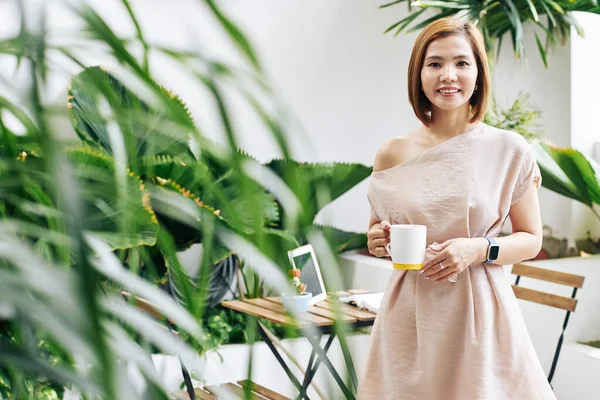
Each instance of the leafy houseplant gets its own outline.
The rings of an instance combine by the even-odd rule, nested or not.
[[[547,142],[539,142],[534,145],[535,156],[542,175],[543,186],[550,190],[587,206],[600,223],[600,213],[596,210],[600,203],[600,165],[593,160],[586,157],[580,152],[571,148],[560,148]],[[576,241],[578,249],[587,253],[594,254],[600,253],[600,239],[594,240],[588,231],[588,238]]]
[[[483,33],[487,48],[489,53],[499,52],[504,36],[510,34],[515,56],[520,57],[525,54],[524,39],[524,25],[529,22],[546,35],[543,42],[536,32],[535,35],[538,49],[545,66],[547,66],[547,51],[550,43],[565,42],[569,38],[571,26],[575,28],[579,34],[583,36],[583,32],[572,13],[577,11],[600,14],[600,6],[596,0],[510,0],[506,1],[486,0],[454,0],[450,1],[422,0],[415,1],[405,0],[395,0],[380,7],[385,8],[406,2],[411,13],[406,17],[390,26],[385,32],[395,30],[396,35],[402,32],[411,32],[420,30],[429,23],[440,18],[452,16],[469,19],[478,25]],[[419,18],[431,9],[439,10],[437,14],[418,22]]]
[[[536,158],[541,169],[542,177],[546,182],[546,187],[555,192],[582,203],[589,207],[600,222],[600,214],[593,207],[600,204],[600,167],[594,160],[586,158],[581,152],[571,148],[560,148],[549,143],[540,142],[534,147]]]
[[[494,103],[493,112],[488,112],[485,117],[485,123],[492,126],[505,130],[513,131],[519,134],[529,141],[541,138],[544,134],[538,123],[539,118],[541,115],[541,111],[530,103],[528,95],[520,93],[513,103],[509,107],[503,108]]]
[[[264,285],[279,291],[286,285],[281,260],[282,250],[297,245],[316,231],[337,249],[352,247],[366,237],[313,224],[317,211],[370,174],[370,168],[353,164],[300,164],[286,157],[265,167],[237,149],[236,133],[222,89],[239,75],[227,66],[198,53],[177,51],[147,42],[129,0],[121,0],[137,35],[134,39],[120,39],[101,16],[86,4],[71,8],[84,29],[72,36],[87,46],[100,45],[121,66],[109,72],[101,68],[87,68],[75,49],[53,41],[44,19],[23,22],[17,36],[0,41],[0,53],[14,56],[31,79],[22,96],[32,100],[26,109],[0,97],[0,325],[0,395],[4,398],[32,398],[50,390],[62,396],[62,388],[78,388],[85,398],[128,399],[144,398],[163,399],[170,398],[150,360],[151,350],[176,355],[193,375],[204,368],[196,356],[219,345],[223,337],[207,336],[207,329],[222,333],[228,330],[207,306],[209,274],[214,265],[236,253],[246,264],[244,270],[255,278],[247,293],[260,293]],[[225,147],[209,142],[194,123],[181,100],[153,81],[149,52],[158,52],[180,63],[207,91],[228,139]],[[243,56],[250,72],[265,93],[254,96],[242,91],[277,142],[284,156],[288,154],[284,127],[258,98],[271,97],[259,61],[245,36],[212,0],[202,1]],[[47,76],[62,65],[50,58],[57,53],[82,70],[71,82],[68,114],[83,144],[61,143],[47,119],[58,111],[45,103]],[[203,243],[202,273],[193,286],[175,254],[194,243]],[[165,330],[120,296],[123,289],[152,303],[170,322]],[[153,272],[152,264],[165,268],[183,298],[183,308],[152,283],[166,275]],[[123,366],[136,365],[145,384],[144,393],[137,393]],[[251,173],[270,172],[276,182],[265,188]],[[23,125],[25,133],[16,134],[4,118],[9,113]],[[238,325],[251,344],[254,340],[253,324]],[[132,55],[129,45],[141,45],[142,57]],[[295,207],[283,193],[295,195],[299,207]],[[21,21],[29,18],[22,9]]]
[[[334,228],[315,225],[313,221],[319,210],[367,177],[372,169],[359,164],[325,163],[299,163],[290,159],[273,160],[264,166],[287,184],[302,206],[297,216],[298,226],[291,230],[285,230],[285,220],[290,218],[286,211],[262,185],[251,180],[244,182],[246,193],[241,192],[242,182],[238,176],[243,172],[243,164],[259,164],[250,155],[238,150],[234,153],[238,159],[236,165],[217,156],[216,152],[204,151],[198,158],[185,147],[189,138],[184,130],[180,136],[175,130],[167,135],[161,130],[169,126],[169,120],[130,90],[124,82],[116,77],[114,73],[95,67],[86,69],[72,80],[68,107],[76,131],[87,147],[77,150],[83,154],[79,161],[93,153],[116,162],[116,150],[108,132],[109,122],[101,115],[102,100],[106,99],[112,113],[125,136],[124,157],[128,171],[145,185],[154,185],[174,195],[192,199],[197,206],[206,210],[241,235],[252,237],[259,230],[281,243],[270,256],[285,266],[285,252],[304,242],[307,231],[318,229],[328,235],[334,248],[341,250],[364,246],[365,235],[339,231]],[[147,207],[155,213],[158,220],[173,236],[176,249],[183,250],[193,244],[202,242],[202,233],[165,215],[152,207],[153,199],[150,192]],[[151,82],[145,82],[161,100],[179,113],[187,126],[194,129],[194,124],[182,100]],[[232,254],[223,244],[217,244],[212,258],[215,265],[222,262]],[[237,217],[242,211],[254,209],[247,207],[253,203],[258,206],[253,214],[248,211],[243,219]],[[209,148],[220,149],[217,145],[204,139],[204,145]],[[262,292],[250,291],[250,297],[260,296]],[[146,125],[151,117],[152,126]]]

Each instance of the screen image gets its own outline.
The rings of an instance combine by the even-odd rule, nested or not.
[[[499,248],[497,247],[492,247],[490,250],[490,258],[494,260],[495,259],[497,259],[499,252]]]
[[[313,296],[315,296],[322,293],[322,291],[314,262],[310,252],[303,254],[293,257],[294,263],[297,269],[301,269],[301,275],[300,280],[307,285],[306,292],[311,292]]]

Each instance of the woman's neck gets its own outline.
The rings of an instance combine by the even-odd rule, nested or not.
[[[439,142],[444,141],[465,132],[469,131],[475,124],[469,122],[471,115],[470,107],[466,104],[467,107],[463,107],[457,110],[447,111],[438,109],[432,110],[432,120],[428,127],[428,131],[431,136],[435,136]]]

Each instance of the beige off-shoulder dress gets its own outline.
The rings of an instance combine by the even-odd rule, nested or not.
[[[501,265],[474,263],[459,275],[456,283],[447,282],[435,283],[414,271],[394,270],[388,285],[371,336],[371,347],[358,391],[358,399],[443,400],[550,400],[555,398],[534,350],[509,280]],[[520,135],[479,123],[474,129],[454,137],[395,167],[372,173],[368,194],[373,218],[396,224],[419,224],[427,226],[427,244],[462,237],[496,237],[501,231],[512,205],[518,202],[532,184],[540,186],[541,178],[531,147]]]

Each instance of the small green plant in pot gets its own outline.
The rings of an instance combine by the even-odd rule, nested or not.
[[[312,293],[306,291],[307,285],[300,280],[301,274],[300,269],[290,269],[288,272],[292,279],[292,285],[295,289],[295,291],[291,293],[282,293],[281,297],[284,308],[287,312],[295,314],[306,312],[310,306],[310,301],[312,298]]]

